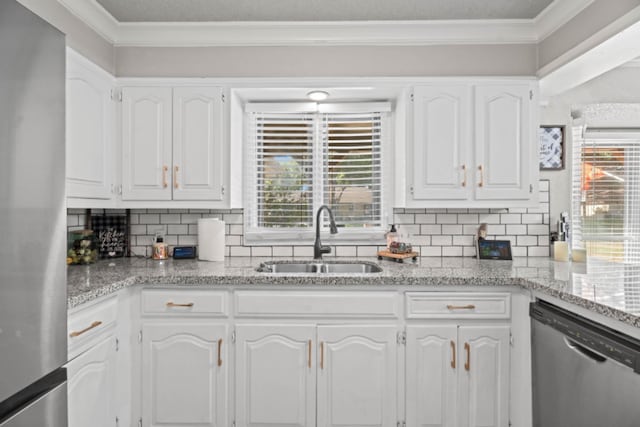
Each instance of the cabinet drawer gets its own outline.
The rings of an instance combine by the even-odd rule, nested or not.
[[[193,290],[143,289],[141,298],[142,306],[142,314],[147,315],[193,316],[200,315],[227,316],[228,312],[227,293],[219,291],[197,290]]]
[[[70,358],[80,354],[100,341],[104,335],[111,331],[115,328],[117,316],[117,296],[112,296],[104,300],[100,300],[87,306],[82,306],[69,312],[68,319],[68,351]]]
[[[508,319],[510,315],[510,293],[452,293],[430,292],[407,292],[406,297],[406,311],[408,319],[441,318],[499,319]]]
[[[313,317],[317,316],[330,317],[368,317],[397,318],[399,314],[399,295],[391,292],[343,292],[335,293],[331,292],[251,291],[240,291],[235,293],[236,311],[236,316],[301,317]]]

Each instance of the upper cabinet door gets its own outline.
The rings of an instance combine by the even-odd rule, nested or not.
[[[123,200],[171,200],[172,175],[171,171],[172,165],[171,153],[172,147],[172,88],[144,87],[123,88],[122,122],[123,142],[123,181],[122,196]]]
[[[173,200],[222,200],[223,155],[222,144],[223,115],[222,108],[222,89],[218,87],[206,87],[204,88],[175,88],[173,95],[173,112],[174,116],[173,141]]]
[[[393,326],[318,326],[319,351],[317,427],[355,426],[384,427],[395,427],[397,420],[397,347],[396,338],[397,328]]]
[[[470,138],[470,127],[471,91],[470,86],[463,85],[453,86],[438,86],[415,87],[414,92],[414,119],[413,166],[413,199],[427,199],[464,200],[469,197],[469,190],[472,186],[469,156]]]
[[[531,128],[531,103],[532,93],[529,84],[514,84],[510,85],[480,85],[476,87],[475,100],[476,130],[476,164],[474,168],[476,179],[476,200],[525,200],[531,197],[532,188],[531,175],[533,165],[537,165],[537,160],[531,158],[532,135]]]
[[[75,52],[67,51],[66,103],[66,171],[67,197],[94,199],[111,199],[113,195],[111,190],[112,178],[111,172],[112,162],[111,151],[114,120],[114,104],[111,98],[111,91],[113,87],[113,79],[104,71]]]

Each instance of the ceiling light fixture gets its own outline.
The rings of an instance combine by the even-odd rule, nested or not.
[[[325,100],[329,97],[329,93],[325,91],[315,90],[307,93],[307,97],[311,100],[316,101],[321,101]]]

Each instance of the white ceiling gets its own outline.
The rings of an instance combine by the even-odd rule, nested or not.
[[[295,21],[324,21],[445,20],[514,19],[534,19],[554,0],[97,0],[118,22],[218,22],[231,21],[235,22],[252,21],[284,22]]]

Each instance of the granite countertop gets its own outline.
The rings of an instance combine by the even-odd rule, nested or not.
[[[640,284],[631,285],[625,280],[624,271],[618,264],[610,268],[589,268],[584,264],[557,263],[547,258],[517,258],[512,261],[477,260],[473,258],[419,258],[417,263],[406,262],[402,264],[370,258],[358,258],[357,261],[375,262],[384,267],[382,273],[358,274],[284,274],[262,273],[255,270],[262,262],[279,260],[270,258],[233,257],[221,262],[203,262],[195,260],[173,260],[159,261],[141,258],[124,258],[100,262],[86,266],[68,266],[68,309],[126,287],[138,284],[157,284],[211,286],[263,286],[276,285],[293,287],[305,284],[319,286],[373,286],[377,285],[396,286],[473,286],[482,287],[515,286],[549,295],[636,327],[640,327]],[[351,262],[356,260],[326,257],[325,261]]]

